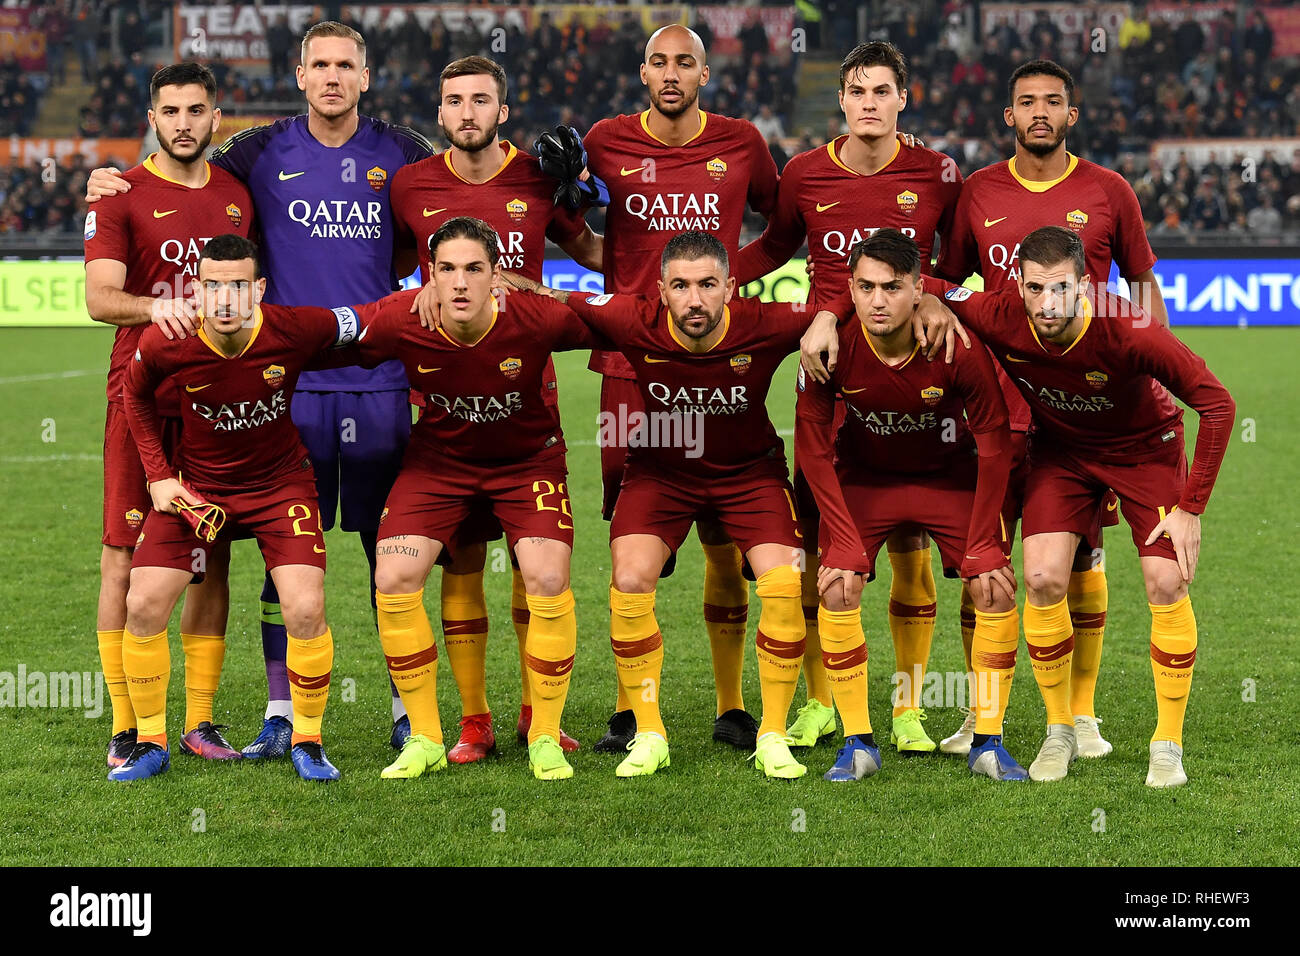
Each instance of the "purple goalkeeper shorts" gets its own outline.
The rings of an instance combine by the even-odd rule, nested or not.
[[[343,531],[377,531],[386,498],[396,478],[410,434],[411,418],[408,390],[358,393],[359,392],[296,392],[291,403],[291,415],[311,458],[316,477],[322,526],[326,531],[334,526],[337,505]]]

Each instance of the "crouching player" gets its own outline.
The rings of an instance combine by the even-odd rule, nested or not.
[[[1069,697],[1073,635],[1066,593],[1072,561],[1078,543],[1095,533],[1097,509],[1108,488],[1114,489],[1138,550],[1152,618],[1150,648],[1158,717],[1149,748],[1148,786],[1167,787],[1184,784],[1182,732],[1197,645],[1197,631],[1188,591],[1200,555],[1200,521],[1227,448],[1236,404],[1202,359],[1133,304],[1102,291],[1090,300],[1084,246],[1076,232],[1050,225],[1031,232],[1021,243],[1019,291],[977,294],[926,278],[926,286],[941,291],[959,317],[980,335],[1028,401],[1035,418],[1023,512],[1024,567],[1028,597],[1024,618],[1025,638],[1046,711],[1048,734],[1028,773],[1037,782],[1063,779],[1078,751]],[[1173,397],[1199,412],[1200,423],[1190,475],[1184,450],[1182,414]]]
[[[875,557],[888,536],[899,530],[927,530],[939,546],[947,576],[961,575],[977,609],[972,660],[975,676],[977,725],[968,763],[972,771],[1000,780],[1024,780],[1027,775],[1001,745],[1002,722],[1014,672],[1019,625],[1014,596],[1016,586],[998,514],[1009,474],[1009,429],[1007,413],[991,360],[985,348],[958,349],[952,364],[923,362],[911,318],[922,297],[919,251],[916,242],[895,229],[881,229],[853,249],[848,266],[856,319],[839,326],[838,362],[825,385],[800,371],[796,420],[796,450],[822,515],[818,621],[823,659],[847,738],[825,780],[856,781],[879,770],[881,757],[872,735],[867,698],[867,652],[859,608],[864,583],[873,579]],[[831,446],[835,394],[841,395],[848,413]]]
[[[132,703],[138,718],[138,741],[125,763],[109,773],[109,780],[133,780],[153,776],[169,768],[164,708],[170,669],[167,623],[177,600],[196,573],[203,573],[213,542],[254,536],[281,596],[288,641],[287,664],[293,703],[292,763],[303,780],[335,780],[340,775],[321,749],[321,729],[333,658],[332,636],[324,617],[325,550],[311,463],[287,410],[300,373],[328,349],[354,340],[359,322],[351,309],[261,307],[266,280],[260,276],[256,247],[245,238],[229,234],[212,238],[203,249],[198,266],[202,322],[197,335],[169,342],[157,325],[144,331],[124,386],[124,407],[143,463],[153,504],[135,548],[128,595],[123,661]],[[183,434],[172,462],[164,456],[153,393],[172,375],[182,387]],[[203,514],[196,538],[186,515]]]
[[[573,774],[560,743],[560,723],[576,650],[576,619],[569,575],[574,530],[567,491],[566,450],[556,413],[543,400],[544,378],[551,352],[592,347],[596,338],[565,308],[541,296],[513,295],[499,307],[491,291],[500,278],[498,234],[483,220],[460,216],[447,221],[430,238],[430,280],[437,294],[437,329],[425,329],[411,310],[417,291],[401,292],[359,309],[365,327],[358,346],[364,366],[395,358],[403,363],[413,388],[425,395],[426,412],[417,424],[380,520],[376,572],[379,631],[391,675],[410,717],[411,732],[397,760],[381,772],[384,778],[413,778],[448,766],[436,696],[437,648],[422,601],[424,585],[434,564],[454,547],[454,535],[474,508],[489,506],[503,528],[523,576],[530,616],[524,654],[534,710],[528,734],[530,766],[538,779],[565,779]]]
[[[584,296],[546,289],[628,357],[647,411],[648,431],[623,436],[628,447],[627,465],[610,529],[612,560],[611,637],[618,677],[635,713],[637,731],[616,774],[621,777],[649,775],[669,765],[667,737],[659,706],[664,642],[654,613],[656,582],[697,519],[715,518],[740,548],[754,574],[762,609],[756,639],[763,710],[757,737],[756,764],[769,777],[795,778],[807,772],[791,755],[784,729],[805,649],[799,573],[804,557],[783,447],[764,405],[774,372],[797,345],[808,324],[805,306],[735,298],[726,249],[714,235],[687,231],[669,240],[661,255],[660,297],[625,295]],[[523,288],[537,289],[535,282],[506,277]],[[621,423],[605,419],[601,429],[613,432]],[[847,296],[837,306],[848,312]],[[636,422],[622,423],[631,434]]]

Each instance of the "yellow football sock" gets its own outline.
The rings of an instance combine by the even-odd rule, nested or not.
[[[576,618],[574,597],[570,589],[555,596],[527,595],[530,618],[527,652],[527,664],[534,709],[528,739],[531,744],[542,736],[549,736],[559,742],[561,718],[571,680],[576,648]]]
[[[460,695],[463,716],[489,713],[485,689],[486,646],[488,638],[488,619],[483,587],[483,571],[459,574],[444,571],[442,578],[441,613],[445,649],[452,674]]]
[[[626,593],[610,587],[611,640],[620,686],[629,709],[634,712],[638,732],[652,732],[667,736],[659,709],[659,696],[663,657],[662,637],[654,613],[655,593]]]
[[[889,624],[895,652],[895,680],[899,682],[894,701],[893,715],[897,716],[906,710],[920,706],[923,679],[930,651],[935,624],[937,594],[932,569],[930,547],[900,554],[888,553],[893,573],[890,592]]]
[[[433,632],[423,605],[423,588],[413,593],[392,595],[376,591],[379,631],[390,674],[410,718],[411,733],[422,735],[439,744],[443,743],[436,691],[437,650]]]
[[[97,630],[97,638],[103,676],[109,693],[112,711],[112,734],[136,728],[135,712],[132,707],[123,662],[123,630]]]
[[[802,598],[806,640],[803,670],[808,699],[814,699],[829,708],[833,702],[832,692],[823,662],[818,626],[818,594],[817,575],[814,569],[805,571],[801,576]]]
[[[292,745],[304,742],[321,743],[321,727],[328,696],[333,659],[332,634],[328,626],[324,633],[313,638],[299,638],[287,633],[286,671],[289,680],[293,715]]]
[[[1047,723],[1073,725],[1069,696],[1071,658],[1073,649],[1073,637],[1066,598],[1062,598],[1058,603],[1040,608],[1027,600],[1024,615],[1024,632],[1033,672],[1045,704]]]
[[[1189,595],[1170,605],[1150,605],[1152,620],[1150,653],[1156,694],[1158,722],[1151,741],[1168,740],[1182,746],[1182,732],[1197,649],[1197,626]]]
[[[872,733],[868,701],[868,653],[861,621],[860,609],[833,611],[819,606],[818,617],[823,659],[837,709],[843,722],[845,737]]]
[[[516,636],[518,648],[522,689],[521,706],[531,706],[532,701],[526,661],[526,646],[530,617],[522,574],[517,568],[512,568],[512,591],[511,595],[512,613],[512,621]]]
[[[1006,612],[996,613],[976,612],[976,623],[973,636],[972,660],[975,676],[976,696],[971,704],[976,716],[974,732],[978,734],[1000,735],[1014,675],[1019,637],[1019,615],[1014,607]]]
[[[773,732],[785,735],[790,704],[793,699],[805,648],[805,635],[799,574],[791,565],[781,565],[766,572],[757,579],[756,592],[762,602],[756,641],[762,705],[762,714],[758,736]]]
[[[166,747],[166,701],[170,672],[170,654],[166,630],[147,636],[134,634],[128,629],[123,630],[123,665],[132,707],[136,716],[139,741],[156,743]]]
[[[187,733],[197,727],[200,722],[212,722],[215,695],[218,688],[226,647],[224,635],[195,635],[182,632],[181,637],[185,666],[186,711],[184,728]]]
[[[1072,660],[1070,684],[1071,710],[1074,715],[1094,716],[1094,697],[1101,657],[1108,600],[1107,576],[1101,566],[1085,571],[1071,572],[1068,594],[1069,611],[1075,639],[1075,648]]]
[[[710,644],[716,692],[716,717],[732,709],[744,710],[742,686],[743,664],[749,596],[748,583],[741,574],[741,553],[735,544],[729,543],[720,545],[702,544],[705,557],[703,613]]]
[[[616,675],[617,689],[615,711],[620,712],[629,711],[633,709],[627,692],[620,681],[617,680],[617,673]]]
[[[967,588],[964,584],[961,591],[960,618],[960,627],[964,659],[967,676],[967,696],[968,706],[974,711],[977,691],[972,663],[972,650],[974,631],[976,624],[976,614],[973,601]]]

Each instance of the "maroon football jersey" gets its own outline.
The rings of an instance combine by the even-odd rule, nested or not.
[[[228,358],[214,346],[204,330],[184,339],[168,340],[157,326],[146,329],[128,369],[123,395],[127,414],[149,482],[178,475],[198,492],[239,492],[272,486],[283,478],[310,473],[310,461],[289,413],[290,401],[303,368],[314,365],[323,351],[356,340],[359,324],[355,311],[346,308],[288,307],[265,304],[257,309],[253,334],[240,354]],[[182,393],[182,439],[171,463],[164,456],[152,397],[158,384],[172,375]]]
[[[1235,413],[1235,402],[1202,360],[1166,328],[1146,319],[1137,307],[1105,292],[1099,295],[1096,308],[1085,300],[1084,322],[1079,336],[1068,347],[1041,341],[1026,313],[1020,292],[978,293],[927,277],[926,291],[943,295],[948,306],[981,337],[1030,404],[1036,427],[1034,441],[1049,442],[1104,463],[1131,464],[1157,456],[1166,442],[1182,440],[1181,413],[1169,392],[1199,413],[1200,420],[1194,460],[1179,507],[1196,514],[1203,513],[1228,444]]]
[[[936,231],[943,235],[948,231],[962,186],[961,172],[949,157],[924,147],[908,148],[896,140],[895,154],[882,169],[867,177],[844,165],[839,155],[848,134],[793,158],[782,172],[776,209],[763,235],[741,251],[733,272],[740,284],[752,281],[787,263],[806,239],[815,269],[809,302],[818,308],[849,286],[848,260],[855,245],[881,228],[896,228],[918,242],[923,272],[929,273]]]
[[[555,180],[543,173],[536,158],[508,143],[503,143],[501,168],[485,183],[470,183],[454,170],[451,150],[405,166],[395,173],[391,189],[394,218],[398,226],[399,245],[406,246],[414,242],[419,252],[423,281],[428,282],[430,266],[428,239],[447,219],[468,215],[484,220],[498,232],[502,269],[541,282],[546,238],[560,244],[579,237],[586,226],[582,214],[554,204]]]
[[[957,348],[953,363],[925,361],[918,344],[907,361],[889,366],[877,354],[860,320],[841,324],[839,360],[829,383],[821,384],[800,372],[796,413],[796,440],[801,468],[817,500],[831,540],[823,544],[825,566],[850,568],[863,549],[841,491],[837,470],[849,470],[868,477],[877,474],[928,476],[958,471],[978,453],[979,470],[967,546],[968,554],[1000,564],[1000,510],[1009,473],[1009,428],[1006,410],[989,354],[985,348]],[[836,394],[842,397],[847,412],[836,439],[833,465],[830,440]]]
[[[249,191],[239,180],[221,168],[206,163],[207,178],[203,187],[191,188],[166,177],[155,165],[153,155],[123,175],[133,188],[129,192],[101,198],[88,212],[84,233],[85,262],[106,258],[127,264],[124,291],[132,295],[171,298],[188,294],[188,280],[196,278],[198,259],[204,244],[213,236],[232,233],[247,237],[252,234],[253,208]],[[116,329],[107,382],[107,396],[110,401],[121,401],[126,371],[146,324]],[[161,386],[157,398],[161,414],[179,416],[180,397],[173,384]]]
[[[629,439],[628,460],[697,480],[733,477],[756,469],[760,474],[787,475],[784,446],[768,416],[765,401],[775,371],[795,349],[808,323],[806,306],[733,297],[723,316],[724,334],[708,353],[690,353],[658,296],[620,295],[583,296],[570,294],[567,304],[605,339],[617,346],[630,363],[649,417],[647,445]],[[602,422],[602,427],[630,433],[635,423]],[[672,435],[676,429],[683,441],[654,441],[655,436]]]
[[[626,114],[598,121],[584,139],[590,169],[607,183],[610,194],[605,233],[603,270],[606,292],[656,295],[663,246],[682,231],[697,230],[716,235],[733,257],[738,253],[740,232],[746,205],[767,217],[776,205],[778,173],[762,135],[749,122],[700,111],[700,131],[685,144],[670,147],[650,133],[649,109],[639,114]],[[594,352],[589,366],[594,370],[624,378],[635,377],[626,359],[617,352]]]
[[[426,412],[413,429],[404,461],[435,468],[442,456],[488,466],[565,455],[565,446],[557,417],[542,399],[543,378],[551,352],[591,348],[596,341],[589,329],[566,308],[548,297],[512,291],[481,338],[470,346],[457,342],[444,329],[427,330],[409,310],[418,291],[409,289],[357,308],[364,327],[358,346],[364,366],[395,358],[403,363],[412,388],[424,395]]]
[[[1047,183],[1025,180],[1016,173],[1014,157],[972,173],[962,189],[951,228],[942,247],[935,273],[959,283],[974,272],[982,275],[985,291],[1016,290],[1019,277],[1019,244],[1027,234],[1046,225],[1059,225],[1080,233],[1084,246],[1088,273],[1095,284],[1107,283],[1113,259],[1123,277],[1135,276],[1154,266],[1156,259],[1147,240],[1140,207],[1131,186],[1118,173],[1069,154],[1067,170],[1061,178]],[[1030,426],[1030,412],[1013,385],[1004,378],[1004,393],[1015,429],[1024,430]]]

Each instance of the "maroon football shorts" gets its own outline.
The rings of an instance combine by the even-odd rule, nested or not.
[[[122,405],[118,402],[107,402],[103,456],[103,526],[102,543],[107,546],[129,548],[134,546],[144,522],[152,508],[146,475]],[[169,459],[179,443],[181,419],[177,417],[160,417],[164,453]]]
[[[538,537],[559,540],[572,547],[574,532],[567,486],[567,473],[564,455],[555,455],[540,461],[531,460],[505,465],[481,465],[445,457],[404,466],[390,492],[380,520],[378,539],[407,535],[419,535],[439,541],[447,548],[455,541],[485,540],[466,537],[461,530],[471,515],[482,525],[483,513],[490,513],[503,529],[511,552],[522,537]]]
[[[868,581],[875,577],[875,561],[880,548],[893,532],[900,528],[926,530],[938,546],[946,577],[957,577],[964,558],[975,497],[977,463],[973,458],[968,466],[935,475],[911,475],[859,470],[854,474],[840,473],[840,482],[846,504],[863,544],[870,567]],[[1001,543],[1004,555],[1010,550],[1004,530]],[[829,532],[823,528],[819,541],[824,545],[829,540]]]
[[[226,521],[217,537],[217,542],[256,538],[268,570],[285,565],[305,565],[326,569],[326,554],[315,483],[309,471],[304,478],[301,473],[272,487],[247,491],[211,492],[194,488],[207,501],[225,510]],[[135,546],[132,567],[168,567],[203,574],[213,545],[199,538],[183,517],[150,510]]]
[[[658,536],[674,554],[679,549],[694,521],[711,519],[719,523],[744,554],[759,544],[776,543],[802,550],[803,545],[792,488],[783,470],[754,469],[754,473],[706,482],[694,477],[673,475],[633,464],[626,470],[610,529],[610,540],[630,534],[648,534]]]
[[[605,375],[601,379],[600,412],[615,415],[616,420],[623,421],[634,412],[646,412],[645,406],[635,380]],[[620,492],[628,450],[621,436],[619,441],[609,446],[602,445],[600,449],[603,491],[602,516],[607,522],[612,519]],[[626,412],[620,417],[619,405],[626,406]]]
[[[1107,491],[1113,488],[1139,554],[1176,559],[1176,552],[1166,534],[1150,545],[1144,544],[1151,531],[1178,503],[1185,487],[1188,471],[1181,426],[1167,443],[1146,459],[1122,464],[1100,463],[1062,448],[1035,443],[1030,453],[1031,465],[1026,484],[1022,535],[1067,531],[1081,535],[1090,548],[1098,547],[1099,516],[1104,513]]]

